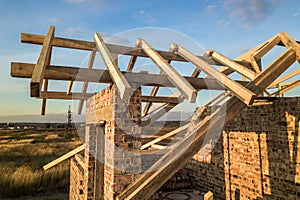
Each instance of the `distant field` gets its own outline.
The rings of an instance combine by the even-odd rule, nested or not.
[[[37,130],[39,131],[29,130],[24,131],[16,130],[12,130],[8,131],[0,130],[0,199],[22,197],[19,199],[39,199],[39,197],[33,197],[35,196],[46,197],[42,199],[66,199],[69,189],[69,160],[65,161],[50,169],[43,171],[42,166],[48,163],[58,157],[79,146],[81,142],[77,135],[77,131],[68,132],[64,130],[54,131],[56,130]]]

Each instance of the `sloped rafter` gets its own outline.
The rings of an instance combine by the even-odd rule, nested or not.
[[[127,200],[147,199],[154,193],[170,178],[190,160],[194,154],[196,154],[201,147],[203,141],[208,130],[220,130],[219,124],[225,116],[225,124],[231,121],[246,105],[235,96],[230,99],[226,105],[224,105],[209,117],[193,130],[193,132],[189,134],[190,137],[185,138],[176,146],[157,161],[147,172],[141,176],[134,182],[125,189],[122,193],[117,196],[118,200],[128,199]],[[264,90],[293,63],[295,62],[296,58],[295,52],[291,49],[288,49],[264,70],[251,82],[247,86],[248,89],[253,91],[257,94],[260,94]],[[192,137],[192,143],[190,141]]]
[[[52,41],[54,37],[55,28],[54,26],[50,26],[46,36],[44,39],[43,44],[37,63],[35,67],[32,75],[30,84],[31,92],[31,97],[39,97],[41,92],[42,84],[43,84],[45,69],[46,71],[47,62],[49,59],[50,54],[52,46]]]
[[[275,92],[268,96],[274,97],[280,95],[278,96],[282,95],[287,92],[299,86],[300,84],[300,80],[296,80],[298,81],[293,81],[293,82],[286,85],[284,86],[286,87],[280,88],[279,89],[279,90]]]
[[[296,52],[297,58],[298,63],[300,63],[300,44],[299,44],[290,36],[285,32],[282,32],[278,34],[282,37],[280,38],[282,43],[288,48],[290,47],[291,48]]]
[[[252,104],[256,95],[255,94],[233,80],[228,77],[224,74],[215,69],[206,62],[200,58],[195,56],[195,55],[190,52],[179,45],[175,44],[172,44],[173,47],[178,54],[193,64],[199,69],[203,71],[209,75],[213,77],[221,84],[222,84],[245,103],[248,104],[246,105]]]
[[[95,43],[103,59],[103,60],[107,67],[113,80],[117,87],[120,94],[120,96],[123,100],[127,101],[130,99],[132,91],[132,89],[130,85],[126,79],[123,75],[114,61],[112,56],[109,51],[100,34],[99,33],[95,33],[94,37]]]
[[[207,50],[206,53],[214,59],[235,71],[248,78],[251,80],[255,79],[256,73],[240,64],[239,64],[233,60],[232,60],[217,52],[213,50]]]
[[[96,53],[95,49],[94,51],[91,51],[90,56],[88,62],[88,67],[86,68],[91,69],[92,69],[92,66],[93,68]],[[82,88],[82,92],[84,95],[87,91],[89,83],[90,82],[86,81],[83,84]],[[78,114],[80,115],[82,112],[84,101],[85,100],[80,100],[79,104],[78,105]]]
[[[197,90],[191,86],[189,82],[176,71],[166,60],[162,57],[144,40],[139,38],[138,42],[140,46],[143,50],[156,64],[164,73],[168,78],[176,87],[186,99],[190,102],[195,102],[196,100],[197,94]]]

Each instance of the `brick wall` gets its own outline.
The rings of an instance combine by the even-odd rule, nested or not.
[[[189,172],[191,180],[196,188],[203,192],[212,191],[217,199],[300,199],[300,143],[299,134],[300,98],[285,98],[283,99],[278,99],[273,102],[268,104],[256,105],[246,108],[240,115],[235,118],[233,122],[224,129],[222,135],[209,155],[204,156],[195,155],[192,161],[190,161],[185,169]]]
[[[87,124],[97,124],[101,121],[105,120],[104,137],[104,155],[101,161],[105,163],[103,172],[104,180],[103,186],[104,194],[104,199],[112,199],[123,190],[132,182],[133,182],[141,171],[142,170],[141,157],[138,153],[134,152],[141,148],[141,140],[139,136],[141,131],[139,125],[141,114],[141,102],[140,98],[141,94],[141,90],[137,89],[132,96],[129,103],[122,101],[114,84],[91,97],[87,102],[87,112],[86,114]],[[87,129],[86,134],[86,142],[95,141],[93,132]],[[88,170],[96,170],[93,168],[95,159],[94,159],[86,152],[89,157],[85,160],[90,162],[91,164]],[[87,182],[95,182],[96,178],[91,175]]]

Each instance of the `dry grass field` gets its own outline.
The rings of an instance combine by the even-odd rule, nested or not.
[[[64,161],[56,166],[45,171],[41,168],[46,164],[58,157],[79,146],[81,142],[77,135],[76,131],[68,132],[64,130],[22,130],[0,130],[0,199],[10,198],[31,199],[58,199],[63,199],[68,198],[69,182],[69,160]]]

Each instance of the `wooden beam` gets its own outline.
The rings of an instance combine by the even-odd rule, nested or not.
[[[147,116],[143,116],[143,118],[148,118],[146,117],[148,116],[152,116],[146,120],[141,122],[141,126],[143,126],[148,125],[153,123],[163,116],[165,114],[175,107],[175,106],[179,104],[177,103],[168,103],[161,106],[157,109],[158,111],[155,110],[155,113],[154,111],[147,115]]]
[[[190,125],[191,124],[187,124],[185,125],[180,127],[174,130],[159,137],[141,146],[141,150],[143,150],[161,141],[174,135],[180,133],[178,132],[186,131]]]
[[[232,60],[217,52],[213,50],[207,50],[206,53],[212,57],[212,59],[216,60],[221,63],[225,65],[235,71],[243,75],[251,80],[255,79],[256,73],[251,70],[247,68],[242,65],[239,64],[233,60]]]
[[[42,99],[42,106],[41,115],[45,115],[46,107],[46,105],[47,99]],[[51,64],[52,48],[52,45],[50,51],[47,62],[47,65],[49,65]],[[44,82],[44,92],[47,92],[48,90],[48,79],[45,79]]]
[[[71,92],[73,84],[73,81],[69,81],[68,84],[67,90],[66,94],[69,95]]]
[[[288,48],[290,47],[296,52],[298,63],[300,63],[300,44],[298,43],[290,36],[285,32],[281,32],[280,34],[279,32],[280,38],[281,40],[284,45]]]
[[[177,72],[174,68],[149,45],[145,40],[141,39],[139,39],[139,43],[141,47],[145,52],[162,71],[166,74],[168,78],[188,101],[193,103],[196,101],[197,95],[197,90],[193,88],[189,82]]]
[[[254,53],[253,56],[255,60],[259,60],[260,59],[275,46],[280,42],[280,37],[281,36],[277,35],[276,36],[270,39],[266,44],[266,45],[263,46]]]
[[[228,77],[224,74],[215,69],[206,62],[200,58],[197,57],[190,52],[179,45],[173,44],[172,44],[177,53],[193,64],[199,69],[203,71],[209,75],[215,78],[221,84],[222,84],[245,103],[248,105],[253,103],[255,96],[255,94],[233,80]]]
[[[170,178],[190,160],[199,150],[208,131],[221,132],[223,127],[219,124],[227,125],[231,121],[247,106],[235,96],[233,96],[226,105],[224,105],[209,117],[202,121],[182,140],[171,150],[159,159],[156,163],[134,182],[125,189],[122,193],[117,196],[117,200],[130,200],[147,199],[154,193]],[[296,60],[296,56],[294,52],[289,50],[285,52],[252,81],[247,86],[248,89],[253,91],[257,95],[261,93],[281,74]]]
[[[42,106],[41,115],[45,115],[46,107],[46,103],[47,99],[43,98],[42,101]],[[44,92],[47,93],[48,89],[48,79],[45,79],[44,82]]]
[[[300,69],[299,69],[297,70],[296,70],[278,79],[272,83],[269,87],[269,88],[273,88],[277,86],[276,85],[285,81],[291,78],[292,78],[297,75],[300,74]]]
[[[100,34],[99,33],[95,33],[94,38],[97,48],[99,51],[102,57],[104,62],[106,65],[113,80],[117,87],[120,94],[121,99],[124,99],[125,101],[129,101],[130,97],[131,97],[132,89],[130,85],[126,79],[123,75],[114,61]]]
[[[43,169],[46,170],[54,166],[71,157],[83,150],[84,150],[86,145],[84,144],[67,153],[58,158],[47,164],[43,166]]]
[[[50,26],[46,38],[45,36],[45,40],[43,42],[43,46],[40,53],[37,63],[35,67],[32,75],[30,84],[31,92],[31,97],[38,97],[40,96],[41,88],[43,83],[44,75],[46,69],[47,61],[48,61],[51,50],[51,43],[54,36],[55,27],[54,26]]]
[[[92,66],[93,68],[96,52],[97,51],[91,51],[88,63],[88,69],[92,69]],[[84,95],[87,91],[89,83],[90,82],[86,81],[83,84],[82,88],[82,92]],[[79,104],[78,105],[78,114],[80,115],[82,112],[84,101],[85,100],[80,100]]]
[[[94,50],[96,46],[94,42],[90,41],[78,40],[64,38],[56,37],[53,40],[52,45],[58,47],[74,49],[85,50],[93,51]],[[112,53],[133,56],[144,57],[148,57],[142,49],[134,47],[123,46],[119,45],[109,44],[105,44],[110,52]],[[23,33],[21,33],[21,42],[24,43],[35,44],[42,45],[45,38],[46,37],[42,35]],[[156,51],[166,60],[170,60],[186,62],[186,60],[182,58],[182,57],[171,52],[165,51]],[[217,64],[219,63],[215,63],[208,58],[201,56],[199,56],[211,64]]]
[[[298,81],[295,81],[289,85],[288,85],[285,87],[284,87],[281,89],[275,92],[270,95],[271,97],[275,97],[279,95],[282,95],[290,90],[291,90],[300,85],[300,80],[296,80]]]
[[[49,92],[42,92],[39,98],[38,96],[37,98],[49,99],[53,99],[70,100],[78,100],[87,99],[94,95],[94,93],[84,93],[86,94],[78,93],[74,93],[66,94],[66,92],[56,92],[53,91]]]
[[[183,98],[171,97],[155,96],[141,96],[141,101],[144,102],[161,103],[177,103],[177,104],[182,102],[183,100]]]
[[[108,70],[92,69],[81,68],[77,67],[55,66],[51,65],[46,67],[46,71],[44,77],[45,79],[54,80],[60,80],[67,81],[71,80],[84,82],[85,81],[97,83],[106,83],[110,84],[113,82]],[[174,87],[174,86],[165,75],[151,74],[146,74],[130,72],[126,72],[122,72],[127,80],[138,85],[151,86],[170,87]],[[216,79],[208,78],[201,78],[189,77],[185,76],[184,78],[187,79],[194,88],[198,90],[206,89],[215,90],[224,90],[224,86],[219,84]],[[11,67],[10,76],[18,78],[31,78],[35,65],[27,63],[18,63],[12,62]],[[240,81],[236,81],[240,84],[245,85],[250,82]]]

